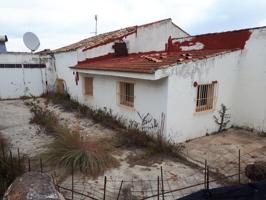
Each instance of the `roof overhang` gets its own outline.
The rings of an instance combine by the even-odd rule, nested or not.
[[[81,74],[88,74],[95,75],[108,76],[119,77],[136,79],[149,80],[158,80],[162,78],[164,78],[168,76],[168,73],[164,73],[164,70],[157,70],[153,73],[140,73],[126,72],[112,71],[96,70],[80,69],[70,68],[76,72],[78,72]]]

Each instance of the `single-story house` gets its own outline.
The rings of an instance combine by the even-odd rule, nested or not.
[[[264,131],[266,127],[266,107],[265,103],[266,97],[265,91],[266,87],[266,58],[264,54],[266,50],[266,27],[216,33],[174,38],[170,37],[166,41],[165,50],[136,53],[125,53],[127,46],[114,46],[115,52],[94,58],[89,58],[72,66],[73,77],[82,95],[77,100],[90,106],[98,108],[109,108],[129,119],[140,120],[138,114],[149,114],[159,121],[163,113],[165,117],[164,122],[164,134],[176,142],[180,142],[215,132],[218,128],[213,118],[223,103],[229,110],[231,120],[229,125],[245,126]]]
[[[228,126],[232,125],[252,128],[264,132],[266,128],[266,55],[266,27],[254,28],[216,33],[211,33],[192,36],[173,23],[171,19],[166,19],[138,26],[133,26],[91,37],[70,45],[51,51],[44,51],[38,54],[20,53],[0,53],[0,98],[16,98],[26,95],[38,96],[47,91],[58,89],[67,91],[73,99],[92,107],[112,109],[114,114],[118,114],[129,120],[141,121],[139,115],[146,115],[147,113],[163,125],[163,134],[177,143],[195,138],[219,130],[213,119],[223,103],[228,108],[231,119]]]

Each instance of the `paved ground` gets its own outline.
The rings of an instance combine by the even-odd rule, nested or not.
[[[266,137],[258,136],[257,133],[244,130],[229,129],[228,131],[222,133],[195,139],[189,142],[185,143],[185,147],[184,154],[191,159],[203,163],[206,159],[211,168],[225,175],[231,175],[238,172],[238,166],[239,148],[240,150],[241,171],[243,171],[246,165],[258,160],[262,160],[266,161]]]

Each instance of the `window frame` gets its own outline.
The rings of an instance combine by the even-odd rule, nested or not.
[[[118,96],[118,104],[124,107],[130,108],[134,108],[135,102],[135,84],[134,82],[126,81],[125,81],[121,80],[123,81],[118,81],[118,94],[117,92]],[[127,92],[127,86],[129,90],[131,85],[132,88],[133,87],[133,93],[132,95],[128,95],[126,94]],[[122,87],[126,87],[124,89],[122,88],[121,87],[123,83],[125,85]],[[121,90],[125,90],[125,94],[123,95],[122,94],[123,91]],[[130,94],[131,92],[129,91],[128,93]],[[128,83],[128,86],[127,85]]]
[[[217,96],[217,84],[216,82],[212,82],[210,83],[198,84],[196,87],[196,101],[195,112],[197,113],[206,112],[214,110],[216,102]],[[200,104],[202,105],[199,105]]]
[[[94,91],[94,78],[92,77],[87,76],[83,78],[83,83],[84,81],[83,88],[83,94],[88,97],[93,97]],[[85,88],[88,87],[86,83],[87,80],[90,80],[90,84],[91,84],[89,89]],[[91,91],[89,92],[87,94],[87,91]]]

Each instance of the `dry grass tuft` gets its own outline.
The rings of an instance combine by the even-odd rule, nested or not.
[[[118,161],[114,157],[110,155],[109,149],[106,149],[96,141],[86,141],[82,139],[79,133],[66,133],[62,134],[59,134],[57,138],[50,144],[48,146],[48,151],[43,154],[44,159],[48,162],[54,165],[64,168],[71,172],[73,166],[73,170],[78,170],[83,173],[92,177],[96,177],[104,173],[108,169],[119,166]]]
[[[73,166],[74,171],[79,171],[93,177],[96,177],[104,173],[104,171],[113,167],[119,166],[118,162],[110,153],[110,146],[106,146],[102,145],[100,141],[84,140],[78,131],[72,132],[65,126],[59,125],[57,117],[52,111],[50,111],[45,107],[40,106],[35,102],[31,102],[33,103],[28,104],[31,108],[33,115],[31,122],[41,125],[45,130],[45,132],[52,134],[55,138],[53,142],[48,145],[48,150],[42,155],[45,161],[50,163],[52,165],[65,168],[67,172],[71,172]]]

